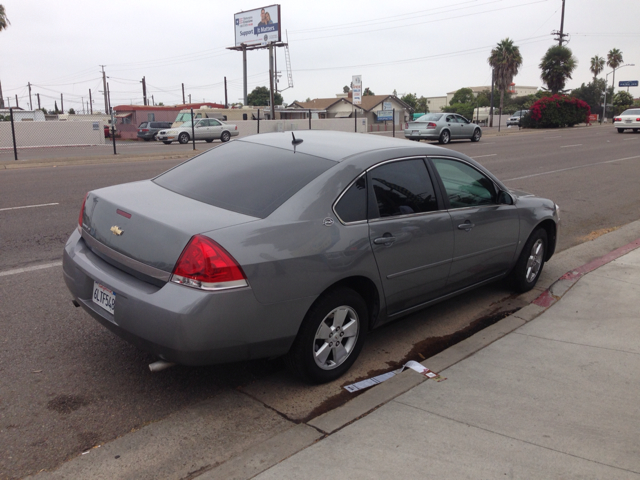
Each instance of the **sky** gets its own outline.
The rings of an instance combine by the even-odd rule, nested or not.
[[[54,2],[38,0],[0,0],[12,25],[0,33],[0,79],[4,100],[14,106],[16,94],[21,108],[28,108],[30,82],[33,102],[37,108],[36,92],[40,94],[41,105],[50,110],[63,93],[65,110],[71,107],[80,113],[92,91],[94,110],[104,109],[101,64],[108,77],[112,105],[143,104],[141,78],[146,78],[148,98],[166,105],[182,103],[182,83],[193,102],[206,101],[224,103],[224,80],[226,76],[229,103],[243,101],[242,53],[227,49],[235,45],[234,14],[272,4],[231,0],[153,0],[61,0]],[[557,42],[550,33],[561,28],[562,0],[436,0],[407,2],[389,1],[280,0],[282,39],[289,47],[293,88],[288,88],[284,48],[277,48],[277,63],[281,76],[279,85],[285,103],[312,98],[336,97],[356,74],[362,76],[362,84],[376,94],[413,93],[422,96],[443,96],[462,87],[490,85],[491,71],[487,62],[491,49],[504,38],[511,38],[519,48],[524,62],[514,80],[517,85],[542,87],[538,65],[546,50]],[[591,80],[590,58],[616,48],[622,51],[624,63],[636,64],[616,70],[614,80],[640,80],[640,0],[566,0],[564,30],[578,65],[566,87],[575,88]],[[248,51],[248,90],[269,85],[269,62],[267,49]],[[629,90],[636,98],[640,96],[640,86]],[[607,67],[601,76],[612,71]]]

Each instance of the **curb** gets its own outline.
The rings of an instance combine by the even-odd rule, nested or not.
[[[273,442],[264,442],[237,456],[198,477],[203,479],[228,478],[229,473],[234,478],[251,478],[320,440],[338,431],[374,411],[383,405],[428,380],[423,375],[417,375],[410,369],[380,384],[341,406],[309,421],[298,425],[299,429],[294,428],[282,435],[292,444],[283,452],[271,453]],[[435,372],[440,372],[460,362],[536,318],[552,306],[586,274],[640,247],[640,238],[565,273],[531,303],[513,314],[420,363]],[[302,438],[291,438],[299,431]],[[315,430],[319,435],[312,434],[310,428]]]

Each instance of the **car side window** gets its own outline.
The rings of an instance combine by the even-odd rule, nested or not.
[[[438,209],[434,188],[424,161],[420,159],[413,159],[388,163],[373,169],[370,173],[371,183],[378,209],[378,217],[388,217],[411,214],[434,211]],[[370,214],[370,218],[375,218],[374,214]]]
[[[218,126],[222,124],[217,120],[215,119],[210,119],[209,121],[211,126]]]
[[[496,203],[497,193],[494,183],[486,176],[471,166],[463,162],[455,160],[434,158],[432,161],[442,181],[452,209],[457,208],[473,207],[484,205],[491,205]]]
[[[367,199],[366,176],[364,175],[359,178],[347,189],[338,202],[335,207],[335,211],[341,221],[345,223],[367,220]]]
[[[140,128],[147,128],[147,122],[142,122],[139,127]]]
[[[451,115],[446,117],[446,122],[453,123],[457,123],[455,116]]]
[[[469,123],[467,119],[461,116],[457,115],[456,114],[456,118],[458,123],[467,124]]]

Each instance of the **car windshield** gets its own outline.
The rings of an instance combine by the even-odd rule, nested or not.
[[[191,114],[190,112],[187,112],[183,113],[179,113],[179,115],[177,116],[175,121],[178,122],[183,122],[191,120]]]
[[[434,113],[430,113],[422,116],[415,121],[420,122],[437,121],[444,115]]]
[[[265,218],[295,193],[316,177],[336,164],[332,161],[318,157],[241,141],[234,141],[212,149],[168,171],[153,179],[155,183],[174,192],[204,203],[235,212],[260,218]]]
[[[620,115],[640,115],[640,109],[630,109],[625,111]]]

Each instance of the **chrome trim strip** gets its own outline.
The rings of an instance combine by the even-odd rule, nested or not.
[[[452,260],[453,262],[469,258],[476,256],[481,255],[494,251],[507,248],[516,246],[518,244],[515,242],[511,243],[494,247],[477,252],[472,253],[453,258]]]
[[[246,287],[249,285],[245,279],[233,281],[215,283],[199,282],[200,286],[191,284],[192,280],[178,275],[171,275],[171,282],[180,285],[200,290],[211,291],[217,291],[237,288]]]
[[[437,211],[421,212],[414,213],[385,217],[380,217],[373,219],[369,220],[369,223],[377,223],[379,222],[399,219],[404,219],[408,218],[426,216],[436,214],[448,213],[448,210],[435,210]]]
[[[439,266],[452,262],[451,258],[446,260],[414,268],[404,271],[388,275],[387,275],[386,279],[392,279],[419,271]]]
[[[140,262],[116,251],[98,241],[83,229],[81,233],[82,237],[89,247],[112,259],[125,266],[150,277],[166,282],[168,282],[172,274]]]

